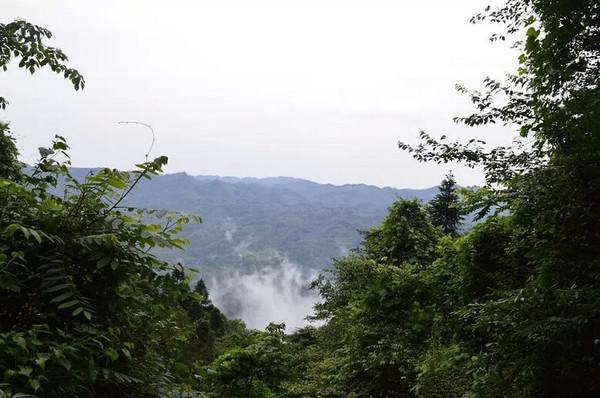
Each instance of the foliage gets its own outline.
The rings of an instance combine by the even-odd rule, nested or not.
[[[41,150],[42,156],[32,175],[25,177],[25,184],[6,179],[0,180],[1,209],[0,214],[0,284],[3,302],[11,303],[0,310],[2,381],[9,383],[11,391],[49,396],[113,396],[117,390],[124,396],[155,396],[184,382],[173,370],[175,365],[173,352],[179,351],[190,332],[186,315],[181,304],[185,300],[193,299],[183,269],[160,261],[147,252],[154,246],[181,247],[185,242],[175,236],[188,219],[186,215],[118,207],[134,182],[160,171],[167,158],[161,158],[138,165],[138,170],[128,173],[104,169],[80,183],[70,178],[66,163],[60,163],[53,158],[67,150],[67,144],[58,136],[52,148]],[[66,191],[62,198],[47,194],[47,190],[59,177],[66,178]],[[143,222],[141,216],[164,220],[164,225]]]
[[[124,207],[123,201],[137,183],[160,173],[168,158],[162,157],[140,164],[131,172],[103,169],[89,175],[81,182],[69,174],[68,147],[63,137],[57,136],[51,148],[40,148],[40,161],[26,174],[20,161],[7,124],[0,126],[0,261],[0,367],[0,396],[79,397],[131,397],[164,396],[176,391],[189,391],[194,380],[191,374],[192,360],[179,361],[195,328],[185,308],[201,297],[189,290],[189,279],[182,266],[169,264],[159,260],[150,252],[154,247],[181,248],[187,243],[177,235],[191,218],[181,213]],[[67,57],[59,50],[45,46],[41,40],[51,34],[46,30],[22,21],[0,26],[3,67],[14,54],[31,71],[46,64],[72,81],[76,89],[84,85],[79,73],[61,64]],[[63,187],[61,194],[50,193],[60,180]]]
[[[433,225],[422,205],[417,201],[398,200],[390,207],[389,212],[379,228],[374,228],[366,233],[363,244],[365,253],[368,257],[380,262],[398,265],[407,262],[415,266],[431,263],[435,256],[435,243],[439,234]]]
[[[440,228],[446,234],[457,235],[461,224],[464,219],[459,203],[459,196],[456,189],[456,182],[452,174],[448,174],[445,179],[441,182],[439,189],[439,193],[428,203],[428,211],[433,225]]]
[[[21,180],[23,177],[22,170],[24,165],[18,161],[17,156],[18,152],[16,146],[14,138],[8,133],[9,128],[8,124],[0,122],[0,177],[17,181]]]
[[[244,338],[240,340],[233,346],[228,347],[226,351],[217,357],[215,361],[205,369],[206,387],[210,396],[239,398],[248,397],[268,397],[277,396],[281,388],[281,383],[285,379],[287,370],[287,356],[285,348],[285,337],[284,333],[285,325],[281,324],[270,324],[263,333],[258,331],[244,333]]]
[[[492,40],[505,40],[513,34],[524,34],[519,70],[503,83],[485,79],[486,92],[469,92],[477,113],[456,120],[470,126],[503,123],[517,126],[523,140],[512,146],[488,149],[483,141],[472,139],[467,144],[453,143],[422,133],[422,145],[399,145],[422,161],[444,162],[459,161],[485,169],[486,187],[464,192],[464,207],[479,214],[481,223],[460,237],[453,233],[457,215],[444,225],[439,214],[457,207],[451,178],[444,183],[444,192],[429,209],[419,201],[400,200],[393,204],[381,225],[364,233],[361,248],[335,261],[332,269],[314,282],[322,297],[314,317],[324,323],[319,328],[308,327],[285,336],[283,325],[271,324],[266,331],[250,331],[240,322],[226,320],[211,303],[202,281],[191,292],[184,269],[158,260],[150,251],[157,247],[182,247],[185,242],[176,235],[189,218],[181,214],[129,208],[122,202],[139,180],[160,172],[166,158],[143,163],[132,173],[103,169],[81,181],[69,176],[68,164],[53,159],[66,153],[67,143],[58,136],[52,148],[41,149],[41,160],[30,175],[23,174],[6,124],[0,131],[2,146],[0,173],[0,294],[9,305],[0,308],[0,386],[2,394],[36,394],[42,396],[162,396],[196,389],[209,396],[250,397],[576,397],[600,395],[600,211],[600,85],[600,3],[589,0],[508,0],[506,5],[474,17],[504,24],[507,32],[492,36]],[[65,181],[62,196],[48,193],[61,177]]]
[[[182,362],[204,364],[211,362],[215,358],[217,339],[231,333],[231,322],[222,314],[220,310],[211,303],[208,290],[204,282],[201,278],[196,284],[191,297],[186,300],[182,304],[192,324],[192,330],[185,343],[185,348],[183,352]]]
[[[32,74],[38,69],[47,66],[55,73],[63,75],[66,79],[70,80],[76,90],[83,89],[85,85],[85,81],[82,75],[75,69],[70,68],[64,63],[69,59],[60,49],[46,45],[44,40],[52,38],[52,33],[46,29],[23,20],[17,20],[8,24],[0,23],[0,68],[6,71],[9,63],[13,57],[20,59],[18,66],[27,70]],[[0,109],[4,109],[8,103],[5,98],[0,97]]]
[[[463,236],[430,234],[431,221],[440,226],[435,212],[430,213],[434,221],[415,203],[400,202],[392,206],[383,224],[365,234],[362,250],[336,261],[330,275],[321,277],[316,284],[323,298],[316,316],[327,323],[297,343],[304,363],[296,363],[296,369],[308,369],[305,380],[295,376],[291,391],[303,396],[404,397],[485,397],[596,396],[600,393],[600,235],[599,231],[600,153],[600,5],[597,1],[543,0],[508,0],[506,5],[474,17],[474,21],[487,19],[506,25],[506,34],[495,34],[492,40],[504,40],[516,33],[526,37],[515,44],[522,49],[519,71],[502,83],[486,78],[484,92],[468,92],[478,111],[472,115],[455,120],[472,127],[496,122],[516,126],[523,139],[511,146],[488,149],[484,141],[473,139],[466,144],[454,143],[422,133],[423,142],[415,147],[400,142],[400,147],[422,161],[445,162],[456,161],[483,168],[487,184],[479,190],[465,191],[464,204],[468,211],[476,211],[482,222]]]
[[[335,366],[329,370],[335,373],[335,377],[326,378],[336,383],[322,389],[332,389],[342,396],[400,397],[409,395],[416,376],[417,360],[425,347],[422,343],[430,331],[433,319],[428,299],[431,295],[427,267],[435,259],[437,243],[441,236],[433,226],[423,205],[415,201],[400,200],[390,207],[390,213],[380,226],[366,233],[363,250],[335,262],[332,276],[328,279],[323,277],[315,283],[325,301],[317,306],[317,318],[327,320],[319,339],[329,354],[319,362],[318,367],[324,366],[334,357]],[[327,341],[330,336],[335,336],[335,341]]]
[[[595,1],[522,1],[510,0],[504,7],[476,17],[507,24],[509,33],[525,32],[525,40],[517,43],[522,49],[520,70],[503,84],[487,79],[485,83],[488,92],[470,94],[478,113],[456,120],[473,126],[498,122],[514,124],[529,142],[510,148],[483,149],[481,142],[472,141],[467,145],[442,143],[424,134],[425,142],[416,148],[400,144],[419,159],[442,162],[456,160],[483,166],[487,177],[487,187],[471,196],[471,203],[486,213],[492,206],[507,209],[511,215],[502,219],[492,218],[464,239],[464,288],[471,305],[457,308],[461,328],[472,333],[456,340],[476,358],[470,367],[474,379],[472,389],[482,395],[495,395],[546,396],[587,396],[597,394],[600,353],[595,336],[600,324],[597,305],[600,294],[598,266],[600,239],[597,228],[600,214],[597,198],[600,154],[599,85],[600,78],[599,47],[600,6]],[[502,105],[496,105],[494,97],[503,97]]]

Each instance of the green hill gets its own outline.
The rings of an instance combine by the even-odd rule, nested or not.
[[[199,215],[204,219],[202,224],[188,226],[183,234],[192,242],[183,252],[160,254],[194,267],[199,267],[209,273],[225,269],[249,269],[278,264],[285,258],[304,267],[322,269],[330,264],[331,258],[345,254],[360,243],[360,230],[365,230],[379,223],[386,214],[388,206],[400,197],[415,197],[428,201],[437,191],[437,187],[421,190],[382,188],[365,185],[341,185],[320,184],[306,180],[282,177],[261,179],[206,176],[193,176],[183,173],[160,176],[152,180],[142,182],[133,192],[128,204],[144,207],[177,210]]]

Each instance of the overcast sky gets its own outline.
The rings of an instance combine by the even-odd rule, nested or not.
[[[500,128],[478,130],[452,124],[451,117],[468,113],[471,108],[467,98],[455,92],[455,82],[478,88],[484,76],[500,77],[516,68],[515,53],[505,45],[489,43],[490,25],[469,25],[468,18],[489,3],[479,0],[360,1],[344,0],[256,0],[84,1],[0,0],[3,23],[19,17],[46,27],[54,33],[52,44],[63,49],[87,80],[85,91],[76,93],[67,82],[47,71],[31,75],[15,65],[0,76],[1,92],[11,103],[0,119],[10,122],[25,161],[34,161],[39,146],[47,145],[55,133],[66,136],[72,147],[73,165],[127,168],[143,159],[151,139],[144,127],[116,124],[121,120],[136,120],[151,124],[158,133],[153,155],[169,155],[168,172],[246,176],[291,176],[332,183],[362,183],[399,187],[425,187],[435,185],[451,167],[462,185],[481,184],[481,172],[460,167],[419,164],[397,148],[397,140],[416,143],[420,129],[462,140],[475,136],[495,144],[511,142],[513,130]]]

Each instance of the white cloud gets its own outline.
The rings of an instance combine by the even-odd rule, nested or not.
[[[292,331],[307,324],[306,317],[313,313],[313,307],[319,298],[316,292],[308,289],[309,284],[317,275],[317,271],[304,268],[285,259],[279,267],[266,267],[250,273],[241,273],[237,271],[233,271],[212,279],[209,287],[210,297],[213,303],[230,317],[241,318],[251,328],[264,329],[270,322],[285,323],[287,331]]]

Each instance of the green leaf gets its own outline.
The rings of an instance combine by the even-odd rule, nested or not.
[[[29,382],[30,386],[34,389],[33,390],[37,392],[40,389],[41,385],[39,379],[30,379]]]
[[[119,357],[119,353],[113,348],[107,348],[104,352],[104,353],[107,357],[113,361],[116,361]]]
[[[71,284],[67,283],[63,283],[44,290],[45,293],[50,293],[61,290],[71,287]]]
[[[27,348],[27,344],[25,339],[21,336],[17,335],[18,336],[13,336],[12,340],[17,344],[20,348],[25,349]]]
[[[72,313],[73,316],[76,316],[80,314],[84,309],[84,307],[79,307],[75,309]]]
[[[30,229],[29,231],[36,241],[40,244],[42,243],[42,239],[40,235],[37,230]]]
[[[55,303],[63,301],[68,298],[72,297],[73,295],[74,294],[70,291],[68,291],[56,297],[49,302],[54,303]]]
[[[20,228],[26,239],[29,239],[30,235],[30,233],[29,229],[26,228],[22,226]]]
[[[69,308],[75,305],[80,303],[79,300],[72,300],[58,306],[59,309],[62,309]]]
[[[19,369],[18,374],[23,375],[28,377],[30,376],[32,372],[32,368],[30,367],[26,367],[20,366]]]
[[[48,356],[46,355],[38,355],[37,359],[36,360],[36,364],[41,368],[45,368],[45,365],[48,359]]]
[[[129,359],[133,359],[132,358],[130,351],[126,348],[122,348],[121,350],[125,356]]]

